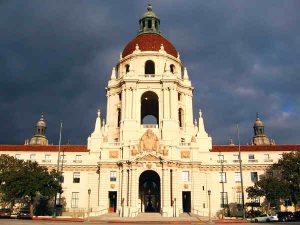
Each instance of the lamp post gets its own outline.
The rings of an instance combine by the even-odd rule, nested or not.
[[[88,219],[89,221],[90,211],[90,200],[91,190],[89,187],[88,192],[88,212],[87,217],[88,215]]]
[[[209,211],[209,222],[213,221],[211,219],[211,190],[208,190],[208,197]]]

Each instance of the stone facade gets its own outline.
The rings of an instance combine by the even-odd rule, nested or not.
[[[9,154],[21,159],[30,160],[35,160],[51,169],[57,169],[58,150],[60,147],[59,168],[64,177],[62,197],[66,203],[66,211],[70,213],[85,213],[89,210],[91,216],[114,212],[124,217],[134,217],[143,212],[159,212],[165,217],[177,217],[184,212],[189,212],[202,216],[207,216],[209,207],[209,197],[213,216],[223,209],[225,205],[241,203],[241,190],[239,168],[238,146],[232,144],[225,146],[212,146],[212,140],[205,130],[202,112],[199,111],[197,119],[194,123],[192,102],[193,96],[193,88],[187,72],[174,46],[165,38],[161,34],[159,29],[160,21],[150,6],[140,21],[138,36],[128,43],[121,55],[116,67],[112,69],[112,74],[107,86],[107,106],[106,121],[102,119],[100,110],[98,111],[94,130],[87,140],[87,146],[56,146],[44,144],[36,145],[31,141],[25,145],[0,145],[1,154]],[[264,173],[267,166],[278,160],[283,152],[300,151],[300,145],[272,145],[254,141],[254,145],[241,146],[243,169],[244,187],[251,186]],[[212,195],[208,195],[210,189]],[[43,136],[46,137],[43,129]]]

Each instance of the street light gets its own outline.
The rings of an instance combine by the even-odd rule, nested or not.
[[[88,215],[88,219],[89,221],[90,211],[90,200],[91,190],[89,187],[88,192],[88,213],[87,217]]]
[[[211,190],[208,190],[208,197],[209,211],[209,222],[211,222]]]

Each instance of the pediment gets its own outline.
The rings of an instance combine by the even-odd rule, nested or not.
[[[150,161],[159,162],[161,161],[161,157],[155,156],[157,155],[148,154],[146,155],[144,155],[135,159],[136,162],[145,161]]]

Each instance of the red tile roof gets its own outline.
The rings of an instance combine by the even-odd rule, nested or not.
[[[59,146],[57,145],[40,146],[38,145],[1,145],[0,143],[0,151],[27,151],[50,152],[58,152]],[[61,151],[68,152],[88,152],[87,147],[88,146],[82,145],[62,145],[61,147]]]
[[[136,37],[127,44],[122,53],[122,57],[126,57],[128,55],[132,54],[135,49],[137,43],[139,45],[139,49],[142,51],[159,51],[161,47],[161,44],[163,44],[164,48],[165,51],[169,54],[175,57],[177,57],[177,52],[175,48],[172,43],[162,36],[158,34],[141,34]]]
[[[241,145],[241,151],[247,152],[266,151],[264,152],[273,151],[300,151],[300,145],[263,145]],[[210,151],[213,152],[237,152],[238,150],[238,146],[236,145],[233,146],[229,145],[214,145]]]

